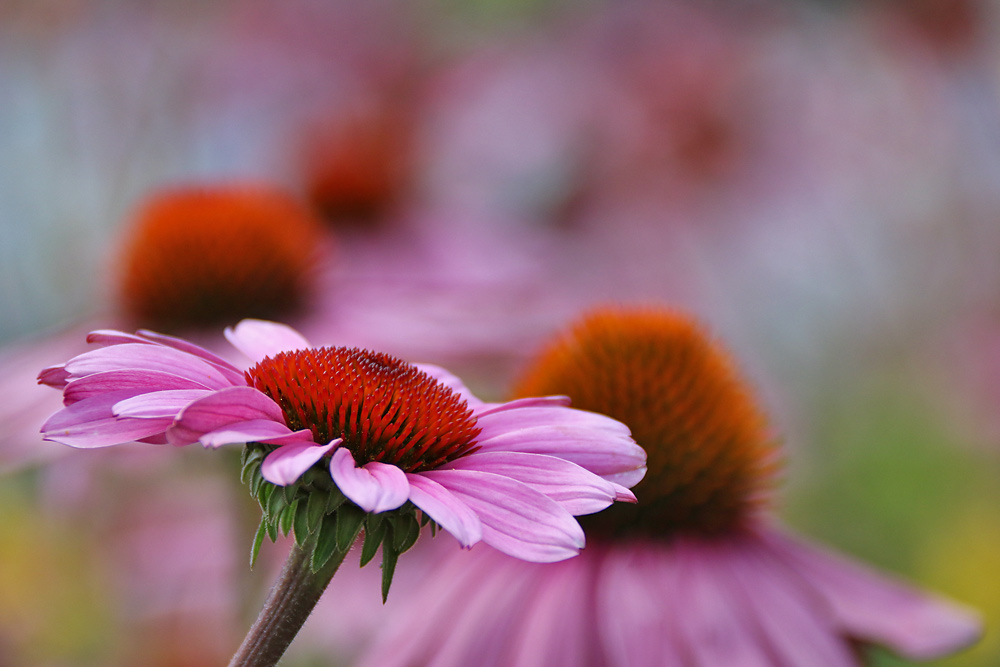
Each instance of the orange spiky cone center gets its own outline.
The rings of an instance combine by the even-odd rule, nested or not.
[[[573,407],[607,414],[629,426],[637,443],[648,452],[648,473],[634,489],[638,504],[618,504],[599,514],[581,518],[588,533],[609,536],[632,534],[666,537],[680,533],[719,534],[740,529],[759,507],[774,467],[774,449],[766,433],[766,422],[727,356],[688,319],[662,310],[608,310],[593,313],[547,347],[517,386],[516,396],[563,394],[571,396]]]
[[[463,398],[419,369],[387,354],[352,348],[328,347],[280,353],[266,358],[245,373],[248,383],[276,401],[282,409],[287,425],[293,430],[310,429],[316,442],[324,444],[335,438],[343,438],[342,446],[351,451],[358,465],[376,461],[395,465],[408,472],[433,469],[473,451],[480,430],[472,412]]]
[[[306,303],[316,268],[317,248],[322,240],[320,225],[304,205],[280,191],[261,187],[233,185],[229,186],[176,188],[155,195],[140,208],[121,254],[120,295],[125,314],[138,323],[167,330],[209,326],[249,317],[274,319],[293,314]]]

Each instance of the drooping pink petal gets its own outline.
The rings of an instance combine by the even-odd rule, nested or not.
[[[249,387],[232,387],[216,392],[194,402],[186,407],[178,416],[177,420],[167,431],[168,440],[173,444],[179,445],[188,444],[198,441],[203,434],[240,422],[256,420],[269,420],[284,423],[283,415],[279,406],[262,392]]]
[[[64,364],[45,368],[38,374],[37,379],[38,383],[58,389],[65,387],[71,375],[65,368]]]
[[[981,636],[982,624],[975,612],[950,601],[920,591],[885,574],[774,530],[767,530],[764,534],[768,546],[774,555],[803,575],[829,605],[836,623],[842,631],[854,638],[886,646],[905,658],[916,660],[929,660],[938,658],[974,643]]]
[[[284,324],[256,319],[244,319],[234,327],[227,327],[224,333],[226,338],[236,349],[255,362],[282,352],[309,348],[310,344],[300,333]]]
[[[194,380],[171,373],[160,371],[126,370],[118,370],[96,373],[73,380],[66,385],[63,396],[65,405],[112,391],[132,390],[134,395],[151,392],[175,389],[209,389],[204,385]]]
[[[478,515],[483,526],[483,541],[498,550],[523,560],[538,562],[556,562],[576,555],[585,543],[583,531],[570,513],[553,500],[521,482],[495,474],[470,470],[433,470],[420,473],[444,486],[472,509]]]
[[[193,402],[212,393],[209,389],[176,389],[146,393],[119,401],[112,408],[112,412],[115,416],[125,418],[166,418],[175,419],[182,410]]]
[[[172,348],[158,345],[133,343],[102,348],[85,353],[70,360],[66,365],[66,370],[76,378],[100,372],[119,370],[145,370],[172,373],[198,382],[210,388],[217,389],[233,386],[233,384],[218,367],[191,355]]]
[[[316,445],[312,433],[308,428],[292,432],[284,423],[268,420],[249,420],[228,425],[201,435],[199,440],[205,447],[214,448],[225,445],[254,442],[279,445],[298,444]]]
[[[525,564],[520,566],[514,576],[528,577],[531,592],[525,596],[523,608],[517,616],[520,627],[515,639],[510,642],[513,652],[511,664],[521,667],[571,667],[598,664],[597,643],[598,629],[593,610],[593,582],[596,560],[576,557],[558,563],[541,565]]]
[[[478,418],[477,424],[483,429],[477,441],[480,451],[511,451],[551,455],[571,461],[609,481],[628,487],[634,486],[645,474],[646,453],[631,439],[629,429],[619,422],[595,413],[562,408],[527,407],[494,412]]]
[[[716,576],[720,568],[724,570],[728,543],[717,544],[681,538],[675,544],[672,558],[679,576],[674,577],[671,606],[683,612],[674,615],[674,627],[680,644],[684,647],[683,654],[691,657],[692,663],[702,665],[739,665],[743,667],[773,667],[774,661],[767,651],[767,643],[757,627],[757,623],[748,607],[741,603],[741,596],[726,585],[728,578]]]
[[[335,451],[331,461],[330,469],[333,480],[345,496],[367,512],[378,513],[398,508],[406,502],[409,496],[409,485],[405,473],[396,466],[375,462],[368,463],[358,468],[350,451],[344,447]]]
[[[243,384],[243,373],[227,361],[215,354],[193,343],[179,338],[145,330],[141,330],[134,334],[113,330],[98,330],[90,332],[87,337],[88,343],[105,347],[130,343],[165,346],[196,356],[214,366],[233,384]]]
[[[41,430],[45,439],[75,447],[86,448],[110,446],[146,438],[163,432],[171,422],[171,418],[155,419],[119,419],[112,414],[112,406],[127,395],[122,392],[112,392],[105,395],[92,397],[75,403],[60,410],[46,421]]]
[[[551,456],[518,452],[485,452],[468,455],[457,459],[445,465],[444,469],[475,470],[502,475],[524,483],[556,501],[573,515],[591,514],[607,508],[615,499],[617,494],[615,486],[593,473],[571,462]]]
[[[807,583],[798,573],[776,558],[753,536],[732,547],[720,567],[714,569],[715,576],[728,579],[728,586],[737,603],[754,619],[761,635],[761,642],[766,643],[769,655],[774,656],[781,664],[800,665],[822,665],[832,667],[856,667],[857,662],[851,648],[837,628],[827,603]]]
[[[280,486],[285,486],[293,483],[328,452],[338,446],[343,440],[338,438],[325,445],[319,445],[315,443],[283,445],[266,456],[261,465],[261,473],[265,480]]]
[[[406,476],[410,486],[409,500],[460,542],[466,548],[482,540],[482,525],[478,516],[463,502],[441,485],[419,474],[408,473]]]
[[[676,632],[676,619],[684,611],[678,606],[676,586],[680,576],[670,551],[652,551],[640,543],[621,549],[609,549],[602,559],[596,581],[595,602],[598,632],[604,655],[601,664],[636,667],[686,667],[692,663],[682,651]],[[588,551],[581,558],[589,557]]]
[[[470,407],[475,407],[484,403],[472,393],[460,379],[449,371],[437,365],[419,363],[421,364],[412,364],[417,368],[450,389],[456,394],[462,397]]]

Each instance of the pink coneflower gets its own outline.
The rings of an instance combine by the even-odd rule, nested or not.
[[[557,561],[575,555],[583,545],[583,534],[573,516],[602,510],[617,499],[633,499],[627,488],[643,477],[645,456],[624,425],[601,415],[568,408],[563,397],[531,398],[499,404],[486,404],[472,396],[459,380],[439,367],[411,365],[385,354],[350,348],[314,348],[292,328],[271,322],[245,320],[225,334],[234,347],[258,362],[245,373],[211,352],[182,340],[149,332],[95,331],[87,340],[103,347],[41,372],[39,382],[62,389],[65,406],[42,426],[44,438],[79,448],[103,447],[137,440],[159,444],[187,445],[197,442],[211,448],[229,444],[258,443],[269,446],[259,466],[263,479],[276,486],[292,485],[323,458],[336,487],[363,511],[376,513],[397,509],[409,501],[468,547],[481,540],[516,557],[539,562]]]
[[[590,543],[580,558],[551,565],[524,564],[484,547],[450,557],[427,579],[423,589],[395,610],[406,623],[387,620],[384,633],[362,665],[437,665],[658,666],[667,665],[858,666],[864,644],[881,644],[910,659],[929,659],[960,649],[976,639],[981,629],[974,614],[792,536],[763,515],[776,453],[762,416],[728,358],[688,319],[662,311],[608,311],[596,311],[551,345],[519,385],[517,394],[556,391],[570,395],[575,405],[615,416],[628,424],[649,455],[648,474],[635,488],[638,504],[620,505],[583,521]]]
[[[233,664],[269,664],[281,656],[359,534],[364,530],[363,564],[382,546],[384,598],[398,557],[415,542],[421,523],[435,522],[468,548],[481,541],[517,558],[539,562],[559,561],[576,555],[584,545],[584,533],[573,516],[602,510],[616,500],[635,501],[628,489],[645,473],[645,454],[629,436],[628,427],[605,416],[568,408],[565,397],[530,398],[491,405],[474,398],[456,377],[438,367],[409,365],[389,355],[352,348],[314,348],[297,332],[282,324],[246,319],[225,333],[232,345],[258,363],[244,372],[211,352],[186,341],[150,332],[93,331],[88,340],[102,347],[42,371],[39,382],[62,390],[65,406],[42,426],[45,438],[76,447],[96,448],[132,441],[183,446],[198,442],[209,448],[244,443],[244,473],[264,512],[254,551],[266,535],[294,532],[296,543],[280,580]]]

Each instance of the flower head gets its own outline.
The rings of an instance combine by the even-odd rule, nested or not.
[[[179,187],[163,190],[150,197],[140,208],[121,252],[120,289],[122,307],[130,319],[172,329],[194,326],[214,325],[244,317],[270,317],[291,314],[304,305],[316,269],[317,249],[323,239],[319,224],[308,208],[289,195],[269,186],[229,185]]]
[[[342,505],[358,526],[368,512],[367,533],[388,539],[400,553],[416,539],[416,510],[448,531],[466,548],[481,540],[514,557],[540,562],[557,561],[575,555],[584,545],[583,533],[573,516],[602,510],[616,500],[635,501],[628,488],[644,475],[645,456],[621,423],[600,415],[568,408],[565,397],[532,398],[492,405],[475,398],[456,377],[435,366],[413,366],[388,355],[351,348],[314,348],[293,329],[271,322],[245,320],[225,333],[231,343],[257,363],[244,372],[208,351],[180,339],[144,331],[133,334],[111,331],[94,331],[87,340],[102,347],[40,373],[39,382],[62,389],[65,406],[42,427],[45,438],[76,447],[101,447],[131,441],[212,447],[247,443],[243,470],[266,513],[258,541],[267,532],[295,530],[297,540],[317,532]],[[392,511],[389,535],[376,515]],[[322,494],[323,505],[310,498]]]
[[[617,506],[583,521],[591,541],[580,558],[547,566],[518,562],[485,548],[445,560],[424,580],[423,589],[394,610],[409,620],[402,631],[389,619],[386,632],[362,664],[386,666],[410,664],[461,665],[465,664],[642,666],[677,665],[814,665],[851,667],[859,664],[858,644],[881,643],[909,658],[924,659],[946,654],[976,640],[979,622],[967,611],[793,537],[765,520],[761,499],[773,467],[773,447],[752,397],[724,353],[684,316],[659,310],[603,310],[591,314],[549,346],[519,385],[519,391],[560,391],[572,396],[574,403],[626,420],[649,455],[649,473],[636,488],[638,503],[633,507]]]

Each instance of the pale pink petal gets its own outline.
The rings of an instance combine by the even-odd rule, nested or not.
[[[200,346],[183,339],[143,329],[137,332],[139,339],[171,347],[201,358],[216,366],[222,368],[239,377],[243,377],[243,372],[226,360],[214,353]]]
[[[304,473],[321,459],[325,454],[339,445],[343,440],[338,438],[325,445],[319,445],[315,443],[303,444],[290,444],[282,446],[267,455],[261,465],[261,474],[267,481],[280,486],[284,486],[294,483]]]
[[[37,379],[38,383],[58,389],[65,387],[71,375],[65,368],[64,364],[45,368],[38,374]]]
[[[673,594],[672,607],[683,611],[674,616],[674,627],[680,643],[685,647],[684,654],[690,656],[694,665],[731,665],[743,667],[772,667],[774,663],[750,610],[741,601],[740,593],[727,586],[729,578],[717,575],[720,570],[725,571],[729,544],[679,538],[673,549],[675,566],[678,573],[669,592]]]
[[[173,444],[181,445],[196,442],[204,434],[232,424],[255,420],[269,420],[284,423],[284,418],[279,406],[263,393],[249,387],[231,387],[211,394],[190,404],[179,414],[176,422],[167,431],[168,440]]]
[[[367,512],[379,513],[400,507],[407,501],[409,494],[409,485],[405,473],[396,466],[371,461],[362,467],[357,467],[350,451],[344,447],[335,451],[331,461],[331,475],[335,483],[345,496]]]
[[[496,660],[498,655],[503,655],[507,639],[504,632],[514,619],[507,613],[509,605],[515,603],[526,586],[526,579],[512,576],[511,564],[524,565],[518,561],[504,557],[481,546],[474,547],[472,554],[461,552],[438,563],[442,570],[451,573],[446,577],[436,577],[407,598],[402,599],[402,605],[392,611],[383,626],[386,630],[378,639],[376,646],[363,657],[357,667],[411,667],[415,665],[433,665],[437,667],[464,667],[482,664],[471,660],[466,652],[470,649],[479,653],[479,657]],[[492,612],[497,612],[496,621],[484,625],[480,619],[493,616]],[[417,624],[410,622],[418,617],[422,622]],[[494,649],[492,656],[483,649]],[[444,655],[440,654],[443,648],[448,652]]]
[[[581,556],[553,564],[537,564],[523,563],[513,575],[528,579],[531,591],[524,595],[523,611],[518,614],[520,632],[510,644],[514,651],[510,664],[520,667],[574,667],[597,664],[599,647],[596,641],[598,630],[593,610],[593,581],[598,560]]]
[[[315,444],[312,433],[308,428],[293,432],[283,423],[270,420],[249,420],[228,425],[201,435],[199,440],[205,447],[216,448],[223,445],[247,443],[252,442],[283,445],[290,444]]]
[[[233,382],[217,367],[189,354],[168,347],[149,344],[124,344],[90,351],[71,359],[66,365],[66,370],[76,378],[100,372],[119,370],[145,370],[172,373],[198,382],[210,388],[217,389],[233,386]]]
[[[609,548],[603,556],[598,575],[595,599],[596,623],[604,655],[598,663],[620,667],[688,667],[694,663],[682,653],[676,631],[676,619],[684,612],[677,599],[677,585],[682,574],[678,571],[671,551],[657,546],[646,546],[642,543],[631,543],[619,548]],[[588,549],[580,558],[593,557]]]
[[[556,562],[576,555],[585,543],[583,532],[573,516],[554,501],[523,483],[496,474],[467,470],[434,470],[420,473],[444,486],[472,509],[479,517],[483,525],[483,541],[501,551],[520,559],[537,562]]]
[[[621,485],[612,482],[612,485],[616,492],[615,501],[618,502],[623,502],[636,503],[637,499],[633,492],[629,489]]]
[[[844,633],[854,638],[886,646],[905,658],[916,660],[932,660],[973,644],[982,634],[982,623],[976,613],[969,609],[939,597],[922,592],[894,578],[810,544],[769,529],[764,538],[775,555],[799,572],[830,606],[835,622]]]
[[[98,346],[107,346],[131,343],[166,346],[197,357],[216,367],[229,380],[230,384],[244,384],[243,372],[217,355],[197,345],[182,339],[146,330],[141,330],[135,334],[112,330],[97,330],[91,332],[87,337],[87,342]]]
[[[161,433],[169,426],[171,419],[119,419],[112,414],[112,406],[124,396],[120,391],[83,400],[66,407],[56,413],[46,421],[41,430],[45,439],[76,447],[86,448],[110,446],[138,440]]]
[[[793,568],[775,558],[753,535],[741,540],[731,548],[716,570],[716,576],[728,579],[734,600],[756,624],[762,641],[766,643],[769,654],[775,657],[780,664],[799,665],[821,665],[832,667],[856,667],[857,661],[850,646],[831,617],[829,606]]]
[[[118,370],[96,373],[73,380],[66,385],[63,396],[66,405],[94,396],[112,391],[132,390],[134,395],[151,392],[175,389],[209,389],[204,385],[194,380],[161,371],[127,370]]]
[[[479,417],[477,423],[483,429],[477,441],[480,451],[511,451],[551,455],[573,462],[609,481],[628,487],[634,486],[645,474],[646,453],[631,439],[629,429],[622,424],[602,415],[574,409],[562,408],[529,407],[506,410]]]
[[[309,348],[310,344],[300,333],[286,325],[274,322],[254,319],[244,319],[234,327],[227,327],[224,333],[226,338],[236,349],[255,362],[282,352]]]
[[[445,465],[443,469],[476,470],[497,474],[517,480],[553,499],[574,515],[590,514],[605,509],[615,500],[617,493],[614,486],[593,473],[575,464],[557,457],[517,452],[485,452],[464,456]]]
[[[556,396],[534,397],[523,398],[501,403],[483,403],[472,410],[476,416],[484,416],[508,410],[529,407],[567,407],[571,405],[571,400],[568,396],[554,395]]]
[[[483,402],[472,394],[472,393],[460,379],[449,371],[437,365],[420,363],[422,364],[412,364],[417,368],[450,389],[456,394],[465,400],[470,407],[481,405]]]
[[[406,474],[410,486],[409,495],[411,502],[452,535],[464,546],[469,547],[482,540],[482,525],[478,516],[463,502],[441,485],[419,474]]]
[[[143,394],[119,401],[112,408],[112,412],[115,416],[125,418],[169,418],[173,420],[186,407],[197,400],[211,394],[211,390],[201,389],[178,389],[174,390],[155,391]]]

